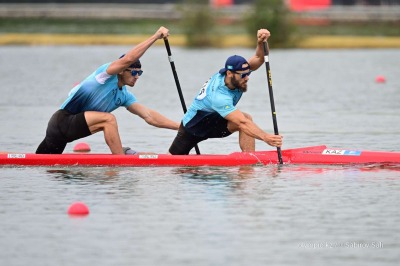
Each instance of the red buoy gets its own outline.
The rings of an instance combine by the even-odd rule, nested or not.
[[[68,214],[73,215],[85,215],[89,214],[89,210],[87,206],[84,203],[80,202],[76,202],[72,204],[71,204],[68,210]]]
[[[386,80],[384,76],[377,76],[376,79],[377,84],[378,83],[382,83],[386,82]]]
[[[90,152],[91,150],[90,146],[88,144],[84,143],[79,143],[77,144],[76,144],[73,150],[75,152]]]

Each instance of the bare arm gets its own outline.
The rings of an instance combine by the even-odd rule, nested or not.
[[[169,35],[169,30],[163,27],[159,27],[161,28],[151,37],[145,41],[137,45],[125,54],[125,56],[111,63],[108,67],[106,71],[109,75],[115,75],[119,73],[130,66],[132,64],[138,60],[155,41],[164,37],[168,37]]]
[[[282,137],[283,136],[279,135],[268,134],[260,129],[255,123],[248,119],[243,115],[243,113],[238,110],[236,110],[226,116],[225,119],[226,119],[237,125],[241,131],[250,136],[263,141],[267,143],[268,145],[276,147],[281,147],[282,145]]]
[[[179,123],[173,121],[163,116],[157,112],[146,107],[138,103],[132,103],[128,108],[129,111],[134,114],[137,115],[143,119],[149,124],[156,127],[162,128],[166,128],[176,130],[178,130],[179,126]]]
[[[256,52],[254,56],[248,60],[248,61],[250,65],[250,69],[254,71],[258,69],[264,62],[264,49],[263,42],[267,40],[270,36],[270,32],[268,30],[264,29],[260,29],[257,33],[257,39],[258,37],[257,43]]]

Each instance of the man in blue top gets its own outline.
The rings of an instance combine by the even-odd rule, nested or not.
[[[258,42],[255,55],[247,61],[243,57],[236,55],[229,57],[225,63],[225,67],[208,80],[203,86],[187,112],[184,116],[176,137],[169,150],[169,154],[176,155],[182,155],[189,154],[190,150],[198,143],[209,138],[222,138],[230,135],[234,132],[239,131],[239,142],[241,150],[249,152],[255,151],[255,138],[261,140],[274,147],[281,147],[282,143],[282,135],[277,135],[267,134],[258,127],[252,120],[251,116],[240,111],[235,107],[243,93],[247,91],[247,83],[251,72],[257,70],[264,62],[264,57],[263,42],[267,40],[270,35],[269,31],[265,29],[260,29],[257,34],[258,38]]]
[[[83,81],[72,89],[68,98],[61,107],[51,118],[48,124],[45,138],[37,149],[36,154],[60,154],[64,151],[66,144],[73,141],[90,135],[103,130],[106,142],[113,154],[135,154],[139,153],[127,148],[123,149],[118,131],[117,122],[115,116],[110,113],[121,106],[126,107],[130,112],[139,116],[149,124],[157,127],[178,130],[179,124],[166,118],[155,111],[147,108],[139,103],[133,94],[126,89],[125,85],[134,86],[142,72],[139,59],[152,44],[158,39],[169,37],[169,30],[162,26],[152,37],[136,46],[124,55],[114,62],[108,63],[100,67]]]

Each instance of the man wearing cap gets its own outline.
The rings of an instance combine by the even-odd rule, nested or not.
[[[151,38],[139,44],[115,61],[105,64],[100,67],[83,81],[72,89],[68,98],[57,112],[53,114],[48,124],[45,138],[37,149],[36,154],[60,154],[64,151],[66,144],[73,141],[90,135],[102,131],[104,132],[105,141],[113,154],[137,154],[139,153],[129,148],[123,148],[120,139],[116,118],[110,113],[121,106],[125,107],[132,113],[139,116],[149,124],[159,128],[178,129],[179,124],[166,118],[155,111],[147,108],[139,103],[133,94],[126,89],[125,85],[133,87],[142,73],[141,66],[139,59],[154,42],[158,39],[169,36],[169,30],[162,26]]]
[[[281,147],[282,143],[282,136],[278,135],[268,134],[260,129],[252,120],[251,116],[242,112],[235,107],[243,93],[247,91],[247,84],[251,72],[257,70],[264,62],[264,57],[263,42],[267,40],[270,35],[269,30],[262,29],[257,32],[258,41],[255,55],[247,61],[243,57],[236,55],[229,57],[226,62],[225,67],[215,74],[203,85],[189,109],[184,116],[176,137],[169,150],[169,154],[176,155],[182,155],[189,154],[190,150],[198,143],[209,138],[221,138],[229,136],[234,132],[239,131],[239,142],[241,150],[247,152],[255,151],[255,138],[261,140],[274,147]]]

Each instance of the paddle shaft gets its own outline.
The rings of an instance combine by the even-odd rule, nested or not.
[[[181,103],[184,113],[188,112],[187,111],[186,105],[184,99],[180,85],[176,69],[171,52],[171,51],[168,39],[164,38],[165,45],[168,55],[168,57],[171,67],[174,77],[178,92]],[[200,155],[200,151],[196,143],[195,148],[197,156],[198,155]]]
[[[264,47],[265,63],[268,80],[268,84],[270,100],[271,109],[273,121],[275,135],[279,135],[276,113],[275,108],[273,92],[272,85],[271,74],[269,62],[268,45],[266,41],[263,43]],[[281,152],[281,148],[277,147],[277,151],[279,163],[283,165],[283,162]]]

